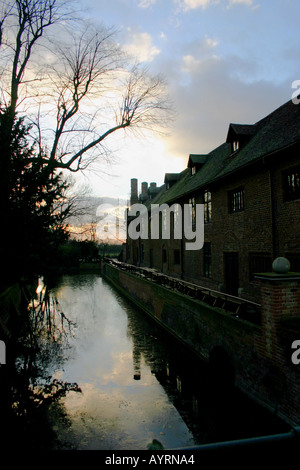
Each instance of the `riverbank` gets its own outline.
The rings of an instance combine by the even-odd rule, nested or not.
[[[268,320],[269,310],[262,310],[259,323],[256,316],[254,322],[245,319],[236,312],[215,306],[197,299],[196,290],[198,286],[186,286],[187,291],[195,291],[186,293],[184,288],[182,293],[172,287],[172,282],[163,286],[157,273],[158,282],[152,282],[151,274],[137,268],[136,272],[129,266],[107,261],[103,267],[103,276],[123,294],[171,334],[188,347],[197,355],[210,364],[216,387],[220,387],[222,392],[234,383],[244,393],[293,426],[298,426],[300,419],[300,412],[297,392],[300,382],[300,370],[292,364],[288,341],[291,332],[280,323],[279,337],[273,327],[273,336],[270,337]],[[270,342],[276,345],[276,355],[273,359],[270,355]],[[173,280],[179,285],[185,283]]]

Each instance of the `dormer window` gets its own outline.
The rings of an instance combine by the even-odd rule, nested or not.
[[[249,141],[256,131],[256,125],[239,124],[235,124],[231,123],[228,130],[226,142],[231,144],[231,151],[233,154],[245,146]]]
[[[236,139],[233,143],[233,152],[236,152],[239,148],[239,141],[237,140]]]
[[[166,173],[165,176],[164,182],[166,186],[166,190],[168,190],[177,182],[180,177],[180,174],[178,173]]]
[[[205,163],[207,159],[207,155],[199,154],[190,154],[189,157],[188,164],[188,168],[190,168],[191,174],[192,176],[196,174],[202,167]]]

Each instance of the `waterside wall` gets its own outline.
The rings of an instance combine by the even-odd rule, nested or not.
[[[264,311],[261,312],[262,318],[259,325],[243,320],[236,315],[219,308],[208,305],[187,295],[182,294],[151,281],[122,270],[111,264],[105,263],[103,267],[103,276],[117,288],[121,293],[132,301],[166,330],[194,352],[198,356],[209,363],[215,377],[216,386],[220,388],[220,393],[234,382],[237,387],[253,398],[269,408],[292,425],[300,424],[300,366],[294,365],[291,360],[291,341],[297,339],[296,332],[300,330],[294,327],[293,321],[286,321],[286,327],[281,321],[275,324],[280,326],[280,331],[273,333],[277,346],[275,357],[270,352],[270,335],[266,334],[265,325],[271,322],[264,319]],[[266,313],[270,316],[270,310]]]

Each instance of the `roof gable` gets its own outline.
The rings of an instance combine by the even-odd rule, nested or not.
[[[164,183],[173,182],[174,180],[174,182],[178,180],[180,176],[180,173],[166,173],[165,176]]]
[[[226,142],[230,143],[239,138],[245,139],[249,138],[254,135],[256,131],[256,127],[255,125],[243,124],[238,124],[230,123],[227,135]]]
[[[203,165],[206,162],[207,158],[207,154],[190,154],[189,157],[187,166],[190,168],[195,165],[199,166],[199,167]]]

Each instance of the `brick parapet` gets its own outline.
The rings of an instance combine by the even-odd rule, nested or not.
[[[271,273],[256,275],[256,279],[260,283],[261,301],[261,334],[257,350],[269,363],[269,370],[268,375],[269,384],[267,388],[269,395],[274,395],[274,399],[285,416],[293,417],[296,422],[299,422],[300,416],[300,409],[298,401],[300,386],[300,365],[294,365],[291,360],[292,352],[291,345],[293,340],[300,339],[297,330],[287,329],[284,320],[300,317],[300,274],[296,273],[281,274]],[[289,338],[290,344],[287,344],[286,338]]]

